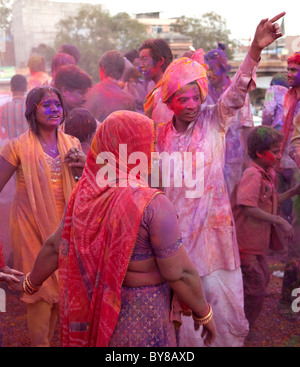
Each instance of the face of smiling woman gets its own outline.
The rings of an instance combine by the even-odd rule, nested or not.
[[[60,124],[62,120],[63,116],[63,109],[59,98],[56,93],[51,91],[47,91],[43,96],[37,107],[35,116],[38,128],[39,129],[56,129]]]

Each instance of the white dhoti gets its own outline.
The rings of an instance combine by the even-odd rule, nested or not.
[[[248,323],[244,313],[244,299],[242,278],[241,269],[237,268],[235,271],[222,270],[216,271],[208,275],[201,278],[207,302],[211,304],[213,311],[217,334],[215,341],[210,345],[214,347],[242,347],[249,330]],[[179,347],[201,347],[205,346],[201,337],[202,328],[197,331],[194,330],[194,323],[192,317],[182,316],[183,325],[180,328],[180,338]]]

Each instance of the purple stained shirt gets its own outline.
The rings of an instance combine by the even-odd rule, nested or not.
[[[93,115],[99,122],[103,122],[108,115],[115,111],[121,110],[125,110],[136,111],[135,99],[132,95],[126,92],[121,88],[116,80],[109,78],[107,78],[102,81],[91,88],[86,97],[87,100],[84,107],[90,111]]]

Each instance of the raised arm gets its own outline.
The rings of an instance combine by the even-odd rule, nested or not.
[[[219,128],[226,132],[232,123],[232,122],[237,110],[244,106],[247,94],[256,88],[255,79],[256,73],[262,50],[278,38],[282,36],[281,32],[279,30],[279,26],[276,21],[285,15],[284,12],[271,19],[263,19],[257,27],[254,38],[251,44],[249,51],[234,77],[230,86],[222,95],[217,104],[217,108],[212,112],[217,114],[213,120],[218,121]]]

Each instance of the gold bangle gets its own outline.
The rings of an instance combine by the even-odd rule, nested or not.
[[[34,291],[30,290],[27,285],[25,278],[22,285],[24,293],[28,295],[33,295],[34,293]]]
[[[208,323],[212,319],[213,315],[213,313],[212,308],[210,304],[208,304],[209,308],[208,314],[206,316],[202,317],[197,316],[194,312],[192,314],[193,320],[200,325],[204,325]]]
[[[38,292],[38,290],[42,287],[36,287],[32,285],[29,279],[29,274],[31,273],[28,273],[25,277],[24,281],[23,282],[23,289],[24,293],[28,295],[32,295]]]
[[[33,286],[29,278],[30,273],[28,273],[25,278],[28,285],[30,289],[38,291],[36,290],[38,290],[42,287],[40,286]]]

